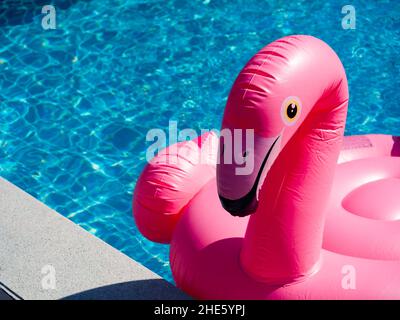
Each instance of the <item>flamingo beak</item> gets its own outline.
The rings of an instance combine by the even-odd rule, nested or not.
[[[258,206],[258,193],[270,168],[276,157],[279,151],[278,143],[280,139],[280,135],[269,140],[267,144],[263,143],[262,146],[262,154],[259,156],[255,155],[255,169],[253,179],[246,180],[252,182],[244,182],[244,179],[236,181],[235,185],[239,188],[247,188],[249,191],[239,198],[233,199],[225,195],[230,192],[221,192],[223,188],[219,188],[219,199],[224,209],[234,216],[244,217],[255,212]],[[219,181],[219,186],[224,182],[230,183],[229,182],[238,178],[239,177],[223,177],[223,173],[218,173],[219,180],[226,180],[224,181]],[[257,151],[257,145],[255,149]]]

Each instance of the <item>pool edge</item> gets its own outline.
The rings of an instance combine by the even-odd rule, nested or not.
[[[186,294],[156,274],[85,230],[6,180],[0,177],[0,282],[11,292],[22,299],[142,299],[155,300],[162,299],[171,300],[190,299]],[[0,287],[0,294],[5,291]],[[5,292],[5,297],[11,296]]]

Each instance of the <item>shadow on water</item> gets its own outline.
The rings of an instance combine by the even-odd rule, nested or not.
[[[149,279],[147,280],[142,280],[119,283],[96,288],[71,295],[63,298],[62,300],[186,300],[191,298],[177,289],[171,284],[161,279]]]
[[[89,0],[0,0],[0,26],[12,26],[30,23],[32,22],[34,17],[40,15],[43,5],[54,5],[57,10],[65,10],[80,1],[91,1]]]

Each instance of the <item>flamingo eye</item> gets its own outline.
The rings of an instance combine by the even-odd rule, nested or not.
[[[298,108],[296,104],[294,103],[290,103],[292,104],[289,104],[286,111],[286,117],[287,115],[288,119],[292,119],[291,120],[295,118],[297,114]]]
[[[288,125],[292,125],[299,119],[301,112],[301,105],[300,100],[296,97],[290,97],[286,99],[282,105],[281,115],[284,122]]]

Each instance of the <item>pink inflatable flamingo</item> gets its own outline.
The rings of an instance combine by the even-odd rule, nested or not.
[[[151,240],[171,244],[170,258],[173,275],[177,285],[193,297],[203,299],[400,299],[400,160],[400,139],[393,137],[376,135],[348,137],[343,141],[348,102],[348,88],[345,72],[339,59],[332,49],[323,42],[310,36],[291,36],[275,41],[258,52],[245,66],[235,81],[226,106],[222,127],[233,136],[236,129],[254,129],[253,144],[243,138],[241,148],[227,148],[226,136],[221,135],[219,151],[217,136],[212,133],[206,134],[191,142],[183,142],[165,149],[148,164],[138,181],[134,196],[134,214],[139,230]],[[238,169],[244,168],[249,160],[254,165],[249,174],[238,174]],[[235,160],[231,163],[225,160],[227,155]],[[215,167],[218,153],[220,163]]]

